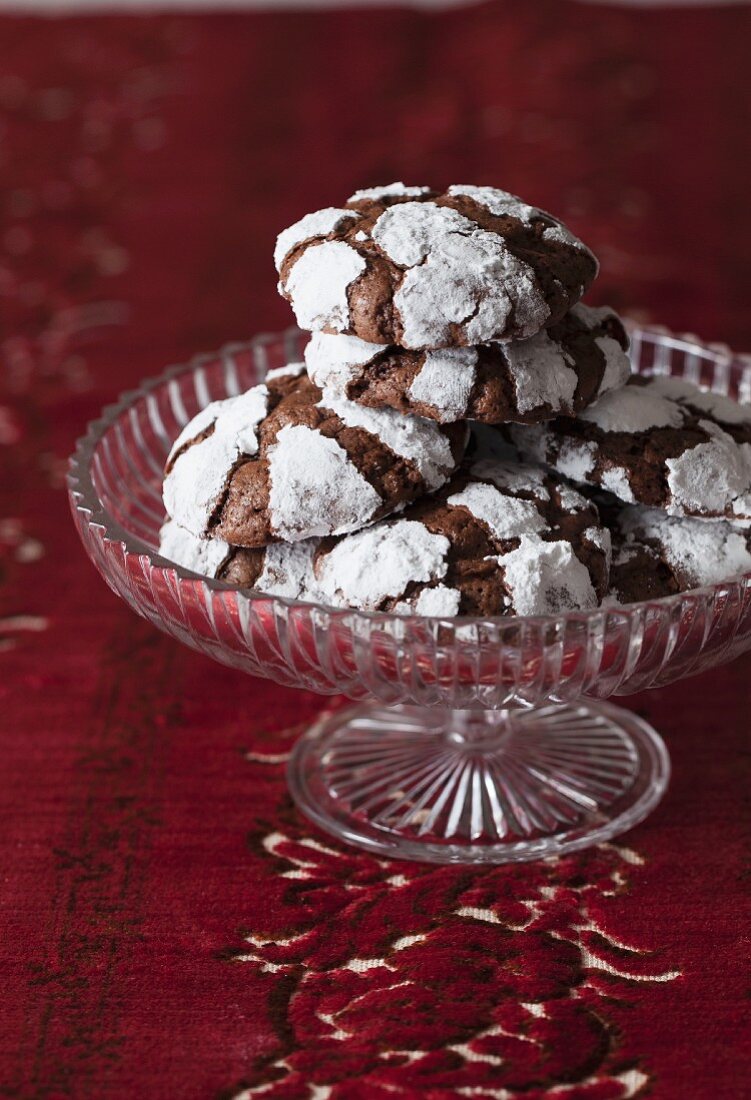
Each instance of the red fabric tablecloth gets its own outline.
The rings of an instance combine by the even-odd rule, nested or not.
[[[605,1100],[643,1095],[737,1100],[751,1074],[747,1013],[749,898],[748,733],[751,659],[629,703],[667,735],[676,771],[670,793],[651,819],[617,844],[545,864],[481,870],[390,864],[335,844],[300,818],[286,795],[282,764],[294,737],[328,701],[235,675],[157,633],[109,594],[78,546],[63,493],[65,461],[86,421],[121,390],[176,359],[292,320],[276,292],[270,253],[276,231],[307,210],[338,201],[357,186],[391,180],[497,183],[563,215],[593,246],[604,262],[595,297],[639,316],[747,347],[751,344],[751,218],[748,211],[750,9],[640,11],[560,3],[496,3],[434,14],[398,11],[35,19],[0,17],[0,104],[2,379],[0,402],[0,734],[2,742],[2,965],[0,1095],[11,1097],[382,1100],[397,1096]]]

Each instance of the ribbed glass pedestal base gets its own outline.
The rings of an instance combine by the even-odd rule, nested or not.
[[[442,863],[498,863],[536,859],[591,845],[623,833],[645,817],[660,800],[669,779],[669,760],[662,740],[647,724],[629,712],[606,703],[585,701],[581,704],[509,711],[456,711],[411,707],[356,706],[322,718],[296,745],[289,767],[289,784],[296,803],[309,818],[340,839],[391,857]]]

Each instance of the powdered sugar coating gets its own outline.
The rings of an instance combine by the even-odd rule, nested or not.
[[[292,362],[279,367],[268,370],[265,377],[267,382],[278,378],[289,376],[298,376],[305,372],[306,366],[304,362]]]
[[[386,600],[398,598],[413,583],[428,583],[440,580],[445,576],[450,543],[446,537],[429,532],[422,524],[404,520],[381,523],[343,539],[318,561],[316,567],[317,583],[324,598],[335,605],[356,607],[366,610],[377,610]]]
[[[279,270],[285,258],[294,247],[312,238],[325,237],[350,221],[357,219],[360,215],[349,209],[330,207],[306,215],[296,223],[284,230],[278,235],[274,255],[275,267]]]
[[[699,411],[707,414],[721,423],[728,425],[751,425],[751,408],[747,405],[734,401],[727,396],[707,391],[700,391],[692,396],[686,403]]]
[[[503,568],[505,581],[511,593],[516,614],[523,615],[553,614],[580,609],[590,609],[597,606],[598,601],[588,569],[576,556],[571,545],[563,541],[546,541],[534,535],[522,536],[518,548],[497,559]]]
[[[453,209],[439,206],[432,202],[407,202],[387,209],[377,220],[371,231],[371,237],[382,249],[387,256],[400,266],[409,267],[422,263],[436,248],[437,243],[456,234],[470,234],[477,230],[476,224]]]
[[[558,498],[561,507],[568,512],[577,512],[591,507],[591,502],[574,488],[562,482],[557,488]]]
[[[449,441],[435,422],[413,416],[404,416],[391,409],[369,409],[327,391],[319,403],[335,413],[347,427],[362,428],[375,436],[395,453],[411,462],[419,472],[429,489],[436,489],[444,483],[455,465]]]
[[[725,395],[700,389],[687,381],[673,376],[656,376],[649,381],[651,390],[708,415],[713,419],[727,425],[751,425],[751,406],[733,400]]]
[[[674,401],[679,401],[700,396],[702,391],[684,378],[670,375],[653,375],[648,379],[648,384],[651,391]]]
[[[496,539],[501,540],[516,538],[545,529],[547,523],[533,502],[513,497],[499,491],[498,487],[481,482],[468,484],[462,491],[449,497],[447,503],[453,507],[464,507],[476,518],[485,524]]]
[[[596,425],[604,432],[640,432],[659,427],[681,427],[683,420],[680,408],[673,402],[662,397],[649,386],[639,387],[629,386],[607,393],[592,405],[580,413],[580,418]]]
[[[452,617],[458,615],[460,606],[461,594],[456,588],[450,588],[443,585],[437,585],[422,590],[414,601],[403,601],[393,609],[406,612],[411,611],[421,616]]]
[[[601,481],[602,487],[616,496],[621,500],[627,503],[635,503],[635,499],[631,487],[627,471],[623,468],[618,466],[605,469],[602,474]]]
[[[607,562],[609,567],[612,559],[612,543],[610,531],[606,528],[602,527],[590,527],[585,530],[584,534],[584,538],[595,546],[602,550],[606,557]]]
[[[511,216],[528,225],[536,219],[544,218],[555,222],[552,216],[541,209],[526,203],[516,196],[508,192],[488,186],[454,185],[447,192],[452,196],[465,196],[480,204],[496,216]],[[543,230],[543,239],[552,240],[586,253],[594,258],[592,254],[581,241],[562,224],[558,223]]]
[[[542,509],[550,498],[550,492],[544,483],[545,473],[540,468],[481,460],[472,467],[472,477],[490,479],[494,484],[473,480],[459,492],[447,497],[448,506],[465,508],[488,529],[495,541],[519,540],[516,547],[497,555],[495,559],[503,570],[504,581],[509,593],[509,604],[517,615],[542,614],[597,606],[597,597],[588,568],[577,556],[571,543],[565,539],[542,539],[542,532],[550,532],[550,522]],[[572,489],[567,499],[564,486],[559,486],[558,495],[563,511],[576,513],[592,506]],[[587,539],[607,557],[604,534],[599,543],[590,537],[594,527],[587,528]],[[539,503],[515,496],[515,493],[531,491]]]
[[[570,441],[565,441],[556,460],[555,467],[560,473],[576,482],[585,482],[595,466],[595,449],[593,444]],[[540,460],[545,462],[545,452],[543,447],[540,454]]]
[[[631,365],[627,352],[619,342],[610,335],[595,336],[595,342],[605,358],[605,370],[599,386],[600,397],[612,390],[616,390],[624,386],[631,374]],[[610,307],[593,307],[579,301],[573,308],[571,312],[589,328],[594,329],[614,315]]]
[[[165,558],[198,574],[215,577],[231,552],[231,547],[221,539],[210,539],[200,538],[192,534],[172,519],[168,519],[162,526],[160,533],[159,553]]]
[[[470,198],[486,208],[494,215],[515,217],[528,224],[543,213],[536,207],[526,204],[516,196],[508,192],[488,186],[460,185],[452,185],[448,190],[448,194],[452,196],[465,196]]]
[[[599,387],[600,395],[619,388],[625,384],[631,373],[630,361],[619,343],[611,337],[601,336],[595,338],[595,342],[604,355],[606,364],[605,371]]]
[[[469,347],[414,350],[374,343],[344,334],[313,333],[305,352],[310,376],[321,388],[371,408],[389,407],[447,424],[466,418],[492,423],[547,420],[558,414],[572,416],[607,390],[626,382],[631,372],[626,335],[616,314],[608,308],[596,310],[575,306],[561,322],[529,339]]]
[[[378,493],[358,470],[339,443],[304,425],[285,425],[278,434],[275,443],[268,451],[270,493],[269,508],[272,529],[277,537],[290,541],[352,531],[371,521],[383,503]]]
[[[199,413],[183,430],[173,446],[168,461],[173,464],[164,481],[163,496],[167,513],[180,525],[195,535],[204,535],[234,465],[242,455],[253,456],[258,450],[258,426],[268,413],[269,391],[264,383],[239,396],[212,403]],[[213,430],[201,443],[181,449],[213,425]]]
[[[342,241],[326,241],[305,250],[292,267],[286,282],[286,289],[290,295],[294,311],[299,325],[305,329],[333,328],[337,331],[345,330],[349,325],[348,288],[366,269],[365,260],[349,245]]]
[[[458,614],[540,614],[596,605],[598,595],[605,595],[610,547],[608,532],[601,527],[595,507],[573,491],[564,505],[565,489],[553,475],[536,467],[484,458],[468,469],[464,467],[444,489],[410,505],[399,519],[386,519],[319,549],[315,564],[316,580],[324,601],[342,606],[449,617]]]
[[[429,193],[430,187],[412,186],[407,186],[402,182],[395,182],[391,184],[357,191],[346,201],[351,202],[358,202],[364,200],[377,200],[385,198],[411,196],[415,197],[420,195]]]
[[[572,405],[577,387],[578,375],[572,367],[573,361],[560,344],[551,339],[547,332],[543,331],[527,340],[508,343],[505,348],[505,355],[510,366],[516,393],[516,404],[521,413],[546,405],[556,411]]]
[[[715,584],[738,577],[751,571],[751,554],[748,531],[741,532],[723,521],[709,522],[699,519],[670,516],[659,510],[637,507],[623,509],[618,518],[618,526],[624,542],[615,560],[628,560],[627,556],[634,546],[649,540],[655,542],[671,567],[683,574],[686,584],[692,587]]]
[[[456,421],[465,416],[473,386],[476,378],[477,352],[475,348],[448,348],[427,352],[422,366],[412,382],[409,391],[410,399],[429,405],[435,410],[437,419],[442,422]]]
[[[316,587],[313,572],[313,559],[318,546],[318,539],[292,544],[272,544],[261,551],[263,558],[261,571],[252,587],[266,594],[294,599],[301,598],[309,600],[316,600]],[[225,566],[238,551],[223,540],[200,538],[183,529],[173,520],[167,520],[160,531],[159,554],[194,572],[213,578],[221,578]]]
[[[402,416],[390,409],[368,409],[332,395],[322,395],[296,363],[290,369],[271,373],[265,383],[240,396],[208,406],[181,434],[169,460],[163,494],[169,514],[195,535],[219,537],[238,547],[257,548],[279,540],[293,541],[352,531],[404,506],[427,491],[439,488],[453,473],[466,445],[467,427],[462,423],[445,427],[417,417]]]
[[[168,457],[168,462],[172,462],[177,452],[200,434],[213,425],[225,406],[229,408],[234,399],[229,398],[212,402],[197,413],[192,419],[187,422],[172,445]]]
[[[371,235],[394,262],[408,267],[393,302],[400,314],[403,332],[400,344],[408,348],[438,347],[452,343],[452,325],[463,325],[467,344],[477,344],[499,339],[513,310],[518,335],[522,338],[539,330],[551,314],[531,267],[514,256],[499,235],[481,229],[456,211],[431,204],[409,202],[387,209],[376,222]]]
[[[324,390],[329,390],[344,397],[348,383],[358,374],[358,369],[370,363],[379,355],[383,353],[383,346],[364,341],[355,336],[314,332],[305,349],[305,359],[310,379]]]
[[[708,514],[716,513],[718,506],[722,512],[729,506],[734,515],[751,516],[751,445],[745,444],[739,445],[717,425],[709,421],[701,421],[700,424],[711,438],[708,442],[686,450],[683,454],[666,460],[671,499],[666,508],[671,514],[678,515],[701,513]]]
[[[542,236],[545,241],[554,241],[565,246],[573,246],[590,256],[594,260],[596,267],[596,271],[599,270],[599,264],[592,252],[562,224],[545,228]],[[583,294],[585,288],[581,287],[580,293]]]
[[[471,474],[474,478],[491,481],[494,485],[508,493],[530,493],[539,501],[544,502],[550,499],[548,490],[545,484],[545,472],[541,467],[515,460],[491,449],[491,454],[483,454],[472,464]]]
[[[270,594],[371,611],[382,610],[447,618],[466,612],[507,613],[538,614],[592,605],[596,574],[601,587],[606,550],[606,532],[600,531],[592,505],[581,517],[560,504],[561,486],[542,470],[483,460],[475,464],[479,474],[458,473],[454,486],[410,506],[404,517],[383,520],[341,536],[333,543],[313,538],[293,544],[285,542],[250,551],[181,534],[183,560],[191,567]],[[282,449],[291,435],[290,453],[307,453],[307,446],[293,436],[304,426],[290,424],[277,435]],[[592,566],[595,570],[587,584],[583,577]],[[208,547],[215,557],[205,557]]]
[[[313,571],[313,562],[318,543],[315,538],[291,544],[280,543],[268,545],[264,552],[263,568],[255,583],[254,587],[262,592],[287,598],[312,600],[316,599],[316,586]]]

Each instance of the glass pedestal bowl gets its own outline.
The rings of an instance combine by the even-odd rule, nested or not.
[[[325,714],[297,743],[288,768],[290,789],[300,809],[322,828],[344,840],[388,856],[447,863],[506,862],[551,856],[611,838],[641,821],[659,801],[669,778],[669,759],[660,737],[641,719],[602,700],[664,685],[728,660],[751,647],[751,576],[651,602],[544,617],[447,620],[335,609],[236,589],[176,566],[155,552],[164,513],[161,497],[162,470],[170,445],[188,419],[211,400],[237,394],[262,379],[268,369],[299,359],[307,337],[295,330],[261,337],[170,370],[125,396],[91,425],[70,463],[70,504],[85,550],[111,588],[141,615],[178,640],[238,670],[326,694],[345,694],[357,704]],[[746,401],[751,393],[751,360],[657,328],[631,330],[634,368],[643,373],[671,373]]]

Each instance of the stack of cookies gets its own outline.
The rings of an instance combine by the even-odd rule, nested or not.
[[[211,404],[186,426],[169,455],[163,490],[168,514],[160,545],[163,555],[193,570],[263,592],[344,607],[438,616],[554,613],[663,594],[751,569],[747,537],[727,523],[708,524],[685,516],[751,518],[751,412],[671,379],[631,379],[625,330],[614,312],[579,303],[598,272],[593,254],[555,218],[494,187],[453,186],[445,193],[397,184],[354,194],[344,205],[311,213],[279,235],[275,256],[281,294],[290,301],[299,325],[312,333],[303,362],[270,372],[265,381],[241,396]]]

